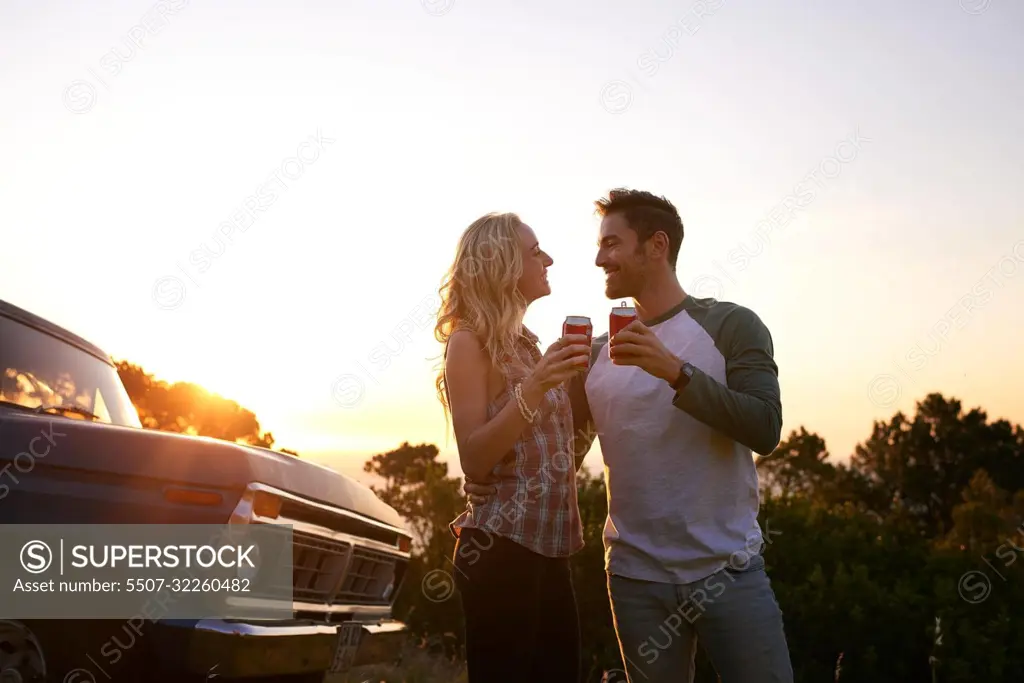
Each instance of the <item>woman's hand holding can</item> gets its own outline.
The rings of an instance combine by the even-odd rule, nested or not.
[[[587,337],[583,335],[565,335],[550,346],[525,383],[523,388],[525,393],[530,388],[536,388],[541,395],[565,382],[581,371],[581,367],[586,365],[590,356],[590,348]]]

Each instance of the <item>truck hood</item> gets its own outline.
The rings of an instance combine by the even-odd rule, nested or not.
[[[240,494],[250,483],[262,483],[313,501],[353,512],[404,530],[406,525],[396,510],[382,501],[366,486],[328,467],[270,450],[208,438],[110,425],[55,416],[0,409],[0,468],[23,453],[29,453],[34,466],[61,472],[63,477],[74,477],[76,471],[87,477],[124,480],[124,485],[147,489],[168,484],[208,487]],[[23,468],[28,461],[22,455],[18,463]]]
[[[268,484],[306,498],[352,511],[405,530],[404,522],[396,510],[379,499],[369,487],[329,467],[267,449],[248,446],[236,446],[251,454],[250,463],[257,481]]]

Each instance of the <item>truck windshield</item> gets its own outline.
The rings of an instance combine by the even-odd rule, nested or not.
[[[98,358],[57,338],[4,316],[0,316],[0,401],[32,409],[39,409],[73,419],[87,419],[124,426],[142,428],[138,415],[114,367]]]

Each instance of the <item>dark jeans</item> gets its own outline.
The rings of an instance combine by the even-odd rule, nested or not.
[[[741,568],[725,568],[701,581],[680,585],[637,580],[615,575],[607,577],[614,623],[629,683],[691,683],[695,675],[695,657],[698,641],[702,644],[722,683],[793,683],[794,677],[780,609],[766,573],[763,556],[755,555]]]
[[[510,540],[480,529],[464,528],[455,549],[455,581],[460,593],[464,615],[469,683],[578,683],[580,676],[580,642],[579,623],[568,558],[549,558],[536,553]]]

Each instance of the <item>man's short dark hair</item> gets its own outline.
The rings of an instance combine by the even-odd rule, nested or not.
[[[630,228],[637,233],[638,243],[642,244],[659,231],[664,232],[668,238],[669,246],[668,260],[671,266],[675,267],[684,234],[683,223],[675,206],[663,196],[657,196],[649,192],[622,188],[617,188],[610,191],[607,197],[595,201],[597,212],[603,217],[617,213],[622,214]]]

